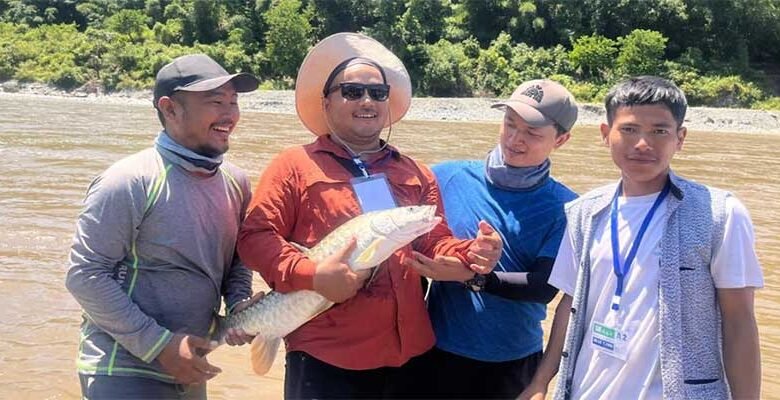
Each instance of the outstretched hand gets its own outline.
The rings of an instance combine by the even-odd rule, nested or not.
[[[503,244],[501,237],[491,225],[483,220],[479,222],[477,237],[472,243],[467,254],[470,262],[469,268],[474,272],[481,274],[488,274],[494,269],[497,263],[500,258]]]

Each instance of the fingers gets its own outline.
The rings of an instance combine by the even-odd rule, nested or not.
[[[227,332],[225,339],[226,343],[231,346],[238,346],[243,345],[249,343],[253,340],[254,336],[250,335],[242,329],[229,328]]]
[[[478,274],[484,275],[489,273],[493,270],[492,266],[488,267],[477,264],[469,264],[469,269]]]
[[[490,234],[495,232],[495,230],[490,224],[483,220],[482,219],[479,223],[479,231],[485,235],[490,235]]]
[[[500,248],[502,244],[501,238],[497,231],[489,224],[483,220],[478,224],[479,230],[477,236],[477,242],[481,242],[487,245],[490,245],[494,247]]]
[[[357,282],[358,282],[360,287],[372,274],[372,269],[367,269],[369,270],[363,270],[355,272],[354,273],[356,281]]]
[[[356,246],[356,241],[357,241],[355,237],[351,237],[348,241],[347,245],[339,250],[333,255],[343,262],[348,262],[350,256],[354,250]]]
[[[441,281],[458,281],[462,282],[472,277],[473,273],[456,257],[444,256],[437,256],[433,259],[417,252],[412,252],[412,257],[408,257],[405,261],[406,265],[415,269],[421,275],[428,278]]]
[[[416,252],[412,252],[412,257],[405,257],[404,264],[414,269],[421,275],[428,278],[436,279],[436,274],[433,268],[421,261],[434,261],[429,258],[421,254]]]
[[[193,368],[201,375],[200,380],[204,382],[215,377],[217,375],[223,371],[219,368],[209,363],[205,358],[201,357],[193,358]]]

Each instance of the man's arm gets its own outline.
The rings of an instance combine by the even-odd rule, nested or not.
[[[136,259],[133,250],[133,243],[142,219],[146,198],[140,185],[133,185],[130,177],[110,169],[92,183],[85,199],[85,206],[77,221],[77,230],[69,257],[70,266],[66,279],[66,287],[78,302],[89,319],[135,356],[146,362],[151,362],[171,339],[173,335],[141,310],[130,298],[117,279],[132,280]],[[118,268],[118,278],[113,277]]]
[[[716,289],[721,312],[722,324],[724,361],[727,378],[733,398],[738,399],[760,399],[761,371],[759,341],[757,326],[754,313],[754,287],[733,289]]]
[[[298,209],[309,206],[300,202],[302,197],[298,192],[300,183],[295,181],[297,174],[294,167],[294,159],[283,153],[268,166],[261,177],[249,208],[249,212],[241,227],[237,246],[241,259],[249,268],[258,271],[272,289],[281,292],[288,292],[298,290],[314,290],[336,303],[344,301],[355,295],[369,275],[369,271],[358,273],[353,272],[345,262],[348,255],[347,251],[352,251],[354,243],[345,246],[339,251],[339,255],[326,258],[317,263],[307,257],[285,239],[291,236],[293,228],[298,222]]]
[[[258,272],[274,291],[287,292],[304,289],[313,290],[313,281],[316,264],[305,256],[285,239],[291,235],[297,219],[300,205],[300,198],[298,194],[296,174],[288,153],[284,151],[268,165],[258,181],[248,212],[239,232],[237,249],[241,259],[247,267]]]
[[[518,399],[524,399],[543,400],[546,395],[550,381],[557,374],[561,358],[565,340],[565,336],[571,310],[572,300],[571,296],[564,294],[556,309],[551,329],[550,337],[541,362],[530,384],[520,395]]]
[[[198,352],[208,350],[208,343],[204,339],[186,335],[174,334],[147,315],[134,303],[114,276],[115,269],[118,265],[120,278],[132,280],[137,261],[134,246],[137,228],[142,221],[146,197],[140,185],[133,185],[132,178],[109,170],[92,183],[85,199],[85,206],[77,222],[77,230],[70,254],[70,267],[64,284],[81,306],[88,318],[134,356],[148,363],[156,359],[161,363],[163,370],[172,375],[179,383],[202,383],[216,375],[220,370],[209,364]]]
[[[554,259],[547,257],[540,257],[528,268],[529,272],[508,272],[494,271],[488,274],[485,287],[485,292],[509,299],[528,302],[534,302],[546,304],[550,302],[558,292],[556,288],[547,283],[554,263]]]
[[[248,269],[240,259],[237,248],[233,254],[232,262],[226,272],[222,282],[221,292],[228,312],[232,311],[239,303],[246,300],[252,296],[252,271]],[[242,202],[240,210],[240,215],[242,223],[245,216],[252,197],[251,189],[248,180],[242,172],[239,179],[242,196]]]

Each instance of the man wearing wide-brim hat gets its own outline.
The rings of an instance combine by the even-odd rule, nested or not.
[[[318,137],[313,143],[285,150],[272,161],[261,177],[241,232],[238,247],[242,259],[249,267],[258,271],[273,289],[282,292],[313,289],[337,304],[288,336],[285,384],[285,398],[394,398],[414,396],[414,385],[410,377],[425,378],[422,374],[412,374],[415,357],[429,350],[434,344],[434,336],[425,306],[420,275],[402,263],[402,254],[416,250],[420,257],[455,256],[461,263],[456,267],[486,273],[493,269],[501,248],[500,237],[485,224],[476,240],[456,240],[444,222],[431,232],[395,254],[379,266],[369,285],[363,286],[368,276],[352,272],[340,259],[330,258],[316,264],[295,248],[291,241],[310,248],[336,227],[361,213],[396,206],[431,204],[438,206],[437,215],[443,215],[438,188],[430,169],[405,155],[379,136],[402,118],[410,106],[411,86],[408,74],[400,60],[377,41],[361,34],[339,33],[324,39],[310,51],[299,70],[295,92],[297,113],[304,126]],[[354,244],[353,240],[342,251],[349,252]]]

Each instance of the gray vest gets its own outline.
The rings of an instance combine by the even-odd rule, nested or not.
[[[725,379],[721,353],[721,323],[716,291],[710,269],[711,261],[722,240],[725,226],[725,204],[729,193],[689,181],[670,173],[672,195],[667,197],[667,210],[664,216],[666,222],[660,244],[661,249],[659,279],[659,294],[660,356],[663,397],[667,399],[700,399],[707,400],[728,399],[730,395]],[[610,205],[616,190],[616,183],[595,190],[568,204],[566,211],[568,226],[573,242],[574,255],[580,263],[554,399],[570,399],[575,366],[587,328],[586,311],[590,286],[590,250],[593,244],[595,227],[609,217]]]

